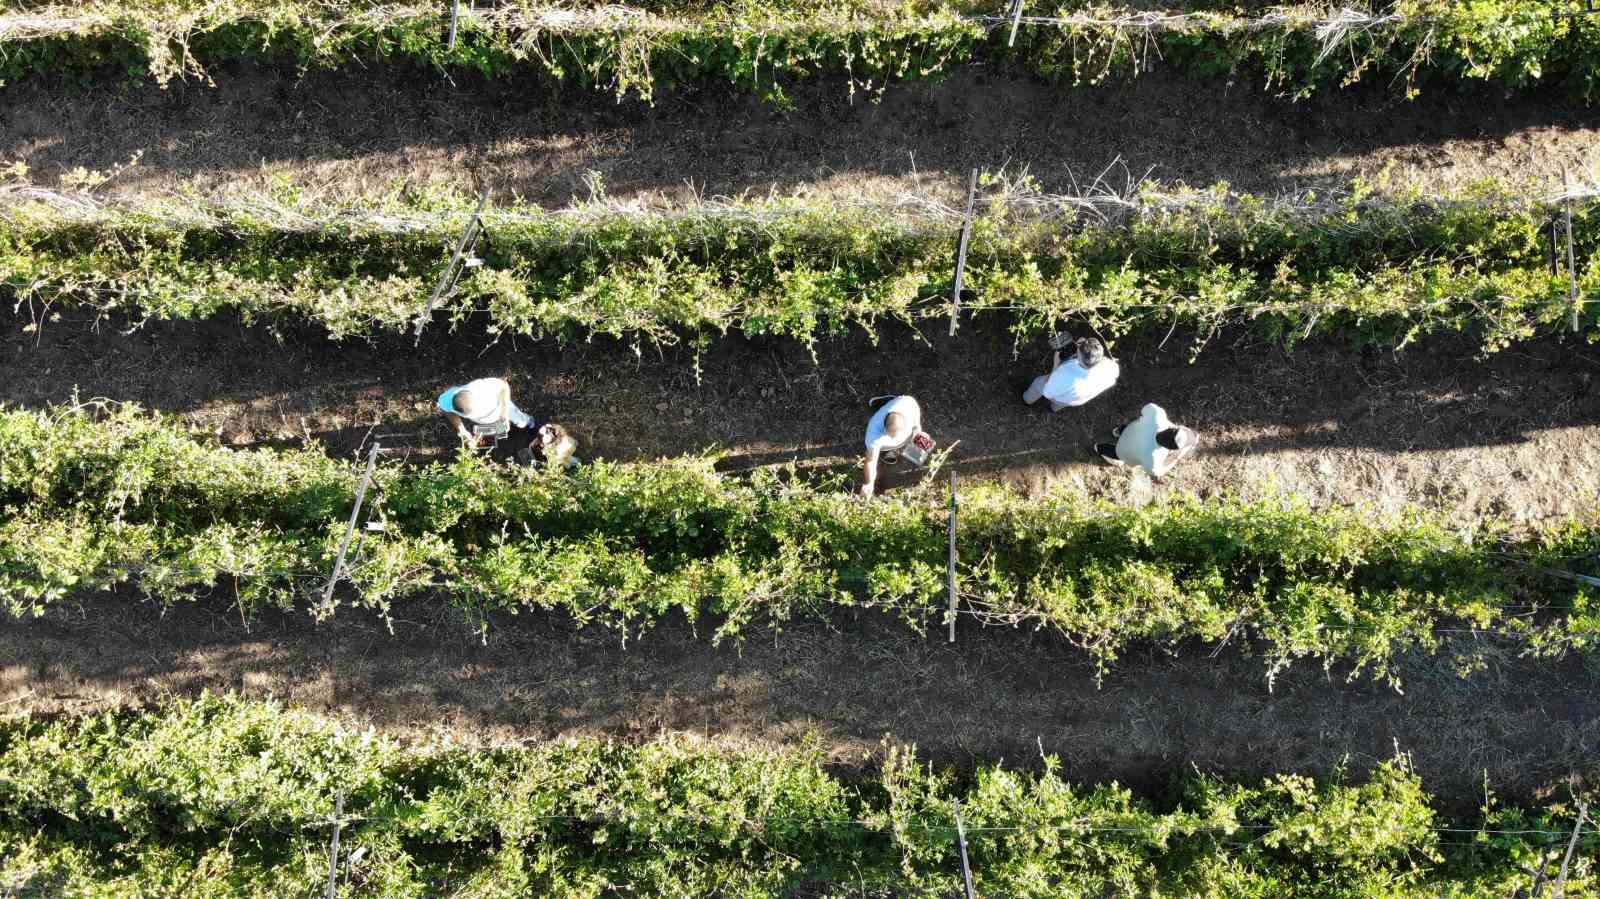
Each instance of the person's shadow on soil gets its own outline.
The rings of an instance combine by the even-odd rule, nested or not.
[[[849,455],[853,452],[854,445],[850,443],[834,444],[758,453],[749,453],[730,455],[718,460],[715,467],[717,471],[727,473],[742,473],[762,468],[793,462],[804,462],[822,458]]]

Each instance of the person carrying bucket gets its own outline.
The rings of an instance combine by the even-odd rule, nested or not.
[[[475,449],[491,449],[508,436],[513,428],[527,433],[522,443],[532,443],[535,421],[512,402],[509,384],[503,379],[490,377],[478,379],[446,390],[438,397],[437,407],[465,444]]]
[[[876,487],[879,464],[896,465],[903,459],[918,468],[925,464],[935,445],[933,440],[921,429],[922,422],[921,409],[915,398],[908,395],[877,397],[874,401],[888,399],[876,411],[868,423],[865,436],[866,450],[862,473],[861,496],[872,497]]]

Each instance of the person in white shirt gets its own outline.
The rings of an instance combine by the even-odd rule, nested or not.
[[[1142,467],[1154,478],[1162,478],[1183,458],[1190,454],[1198,444],[1198,435],[1192,429],[1173,425],[1163,408],[1153,403],[1144,406],[1138,419],[1113,431],[1116,444],[1104,443],[1096,444],[1093,449],[1106,461],[1116,465],[1137,465]]]
[[[910,396],[895,396],[878,408],[868,423],[865,436],[866,451],[860,491],[863,496],[870,497],[874,494],[880,456],[891,464],[898,460],[898,454],[921,428],[921,410],[916,400]]]
[[[1050,342],[1054,352],[1051,371],[1034,379],[1023,395],[1024,402],[1031,405],[1042,397],[1048,399],[1052,411],[1084,405],[1115,384],[1120,374],[1120,368],[1116,360],[1106,357],[1103,345],[1096,338],[1078,338],[1075,342],[1076,354],[1065,362],[1061,362],[1061,350],[1073,342],[1071,336],[1063,332],[1053,336]]]
[[[535,421],[512,402],[508,382],[499,378],[482,378],[445,390],[438,399],[437,406],[442,415],[453,425],[459,436],[473,446],[479,445],[479,437],[473,433],[473,426],[501,429],[508,432],[509,428],[532,429]]]

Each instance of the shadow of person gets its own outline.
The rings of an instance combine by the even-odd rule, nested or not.
[[[724,457],[716,463],[715,470],[725,473],[740,473],[791,462],[800,463],[818,459],[850,455],[858,449],[856,445],[851,443],[832,444],[756,453],[743,453]]]

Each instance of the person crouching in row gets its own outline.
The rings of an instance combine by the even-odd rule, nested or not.
[[[868,421],[865,437],[866,452],[863,465],[860,492],[863,497],[872,497],[875,491],[880,461],[889,465],[897,465],[903,456],[913,465],[920,467],[926,463],[936,443],[922,430],[922,414],[917,399],[908,395],[889,397]]]
[[[494,450],[504,444],[518,461],[533,465],[537,454],[552,467],[564,467],[576,464],[577,441],[560,425],[551,423],[539,425],[513,402],[508,382],[499,378],[481,378],[466,384],[449,388],[438,397],[437,406],[440,412],[453,427],[465,445],[477,451]]]
[[[1112,435],[1115,443],[1097,443],[1092,450],[1105,461],[1114,465],[1138,465],[1154,478],[1159,479],[1169,472],[1176,464],[1195,450],[1199,441],[1198,434],[1190,428],[1174,425],[1160,406],[1150,402],[1143,407],[1140,417],[1127,425],[1114,429]]]
[[[1114,385],[1120,374],[1119,363],[1106,355],[1104,345],[1096,338],[1073,338],[1065,332],[1059,332],[1050,339],[1053,358],[1050,371],[1035,378],[1023,394],[1024,403],[1031,405],[1043,398],[1048,400],[1051,412],[1084,405]],[[1063,363],[1062,351],[1070,346],[1074,347],[1075,354]]]

